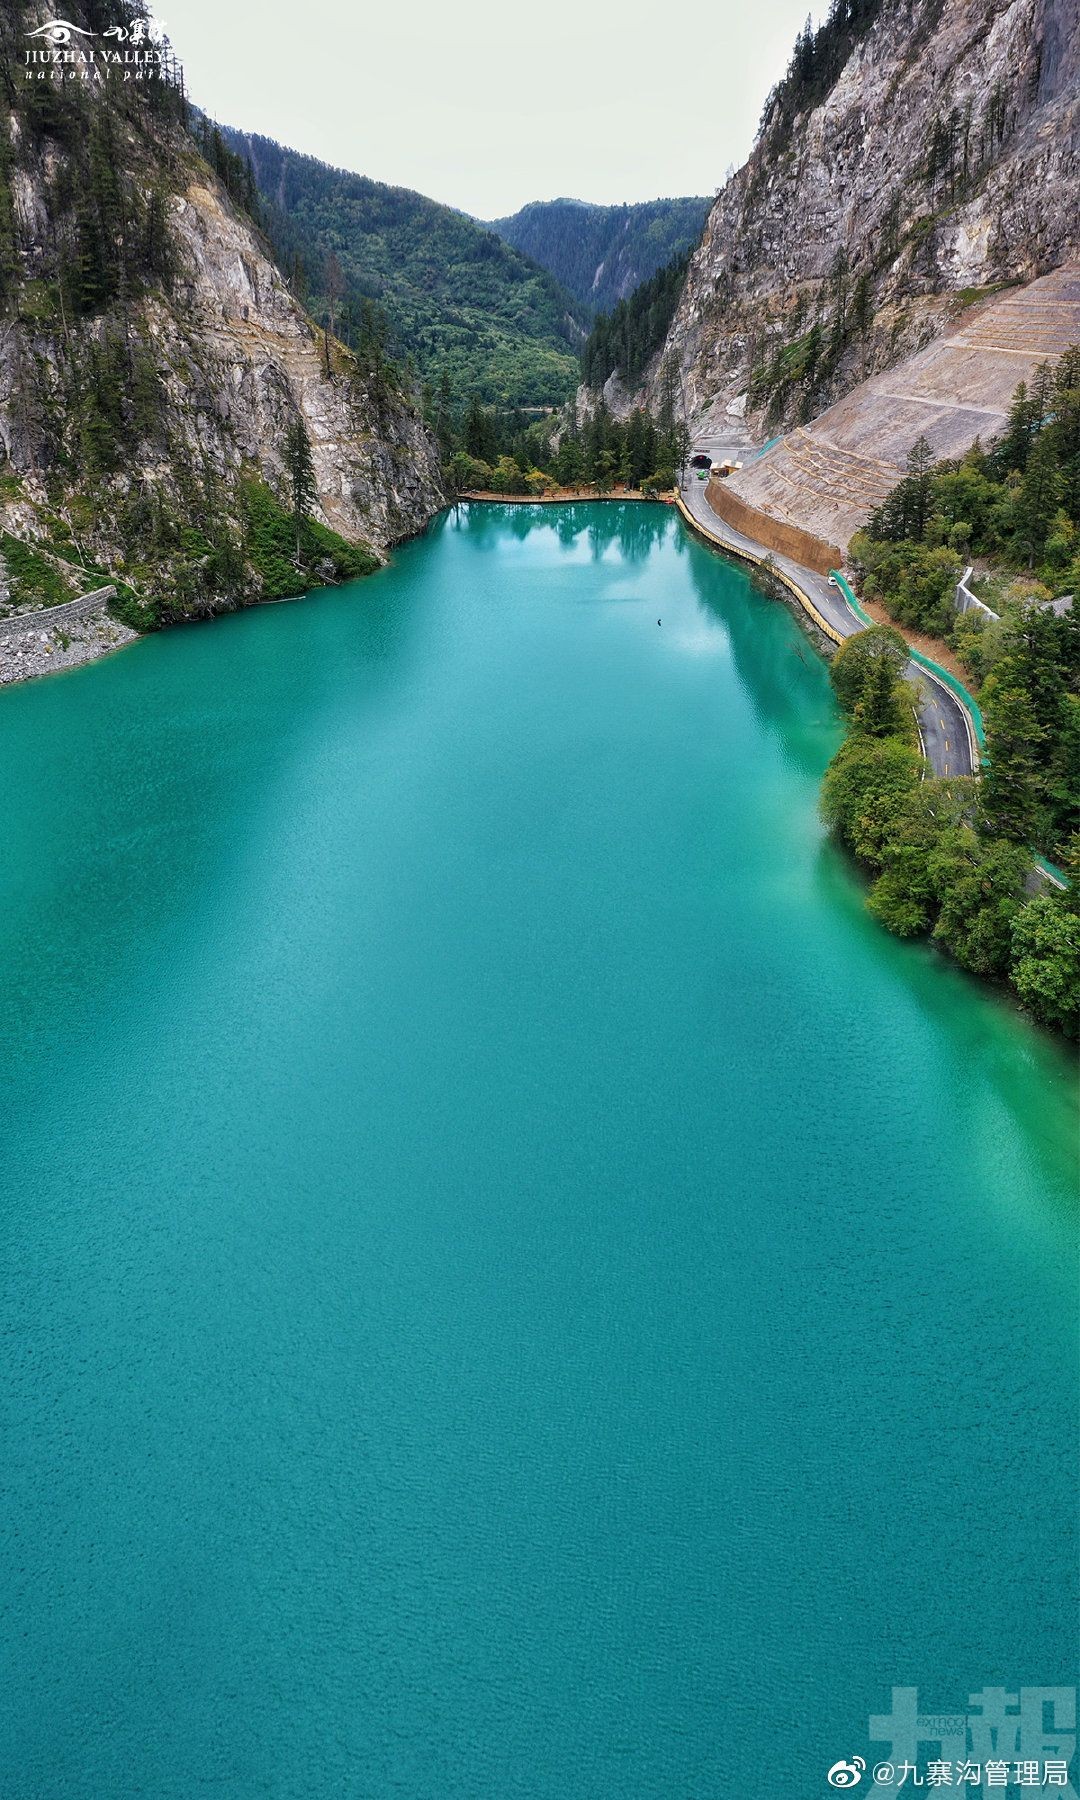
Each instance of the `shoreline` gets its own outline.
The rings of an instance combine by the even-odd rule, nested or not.
[[[176,619],[152,631],[137,632],[107,612],[106,605],[88,616],[75,620],[66,612],[70,601],[29,614],[14,614],[7,620],[0,619],[0,689],[14,687],[89,665],[173,626],[212,621],[219,617],[264,606],[291,604],[316,591],[330,591],[346,584],[339,581],[301,589],[296,594],[239,602],[225,598],[220,604],[189,619]],[[637,490],[597,493],[574,491],[538,496],[472,492],[449,497],[416,528],[394,539],[382,553],[384,568],[394,549],[424,535],[435,520],[453,509],[461,501],[494,504],[558,505],[615,501],[657,505],[673,505],[671,496],[648,496]],[[60,616],[55,623],[49,621],[53,611]]]
[[[28,647],[25,652],[5,642],[4,621],[0,620],[0,688],[13,687],[91,664],[147,637],[157,635],[157,631],[138,632],[116,620],[104,607],[87,618],[67,621],[74,628],[69,631],[60,623],[49,625],[50,608],[31,615],[14,615],[9,622],[13,635],[21,633]],[[450,497],[415,530],[394,541],[388,551],[424,535],[436,519],[453,510],[461,502],[486,505],[562,506],[578,504],[616,503],[674,507],[695,530],[697,525],[673,492],[652,496],[633,489],[602,492],[575,490],[537,496],[470,491]],[[209,621],[234,612],[293,603],[320,589],[307,588],[289,595],[240,603],[229,600],[191,620],[179,619],[157,629],[166,630],[176,625]],[[792,583],[786,583],[800,606],[811,604]],[[739,553],[718,542],[715,546],[737,557]],[[343,583],[320,584],[327,592]],[[812,622],[803,616],[802,623],[812,630]],[[32,631],[25,624],[31,617],[35,621]],[[61,636],[70,638],[67,645],[60,643]]]
[[[63,618],[55,623],[49,624],[49,608],[33,614],[14,615],[8,620],[0,620],[0,688],[20,686],[32,681],[67,672],[105,658],[129,647],[146,634],[137,632],[114,617],[104,607],[82,619]],[[62,605],[54,610],[64,615],[66,607]]]
[[[722,553],[772,576],[787,593],[777,596],[788,603],[820,653],[829,659],[844,640],[793,578],[774,565],[767,552],[758,556],[715,535],[694,516],[677,490],[649,496],[639,489],[616,489],[599,492],[577,489],[536,496],[472,490],[449,497],[417,528],[394,540],[384,553],[388,560],[394,549],[425,534],[435,520],[461,503],[489,505],[538,506],[618,503],[673,507],[696,536]],[[74,629],[48,623],[53,608],[0,621],[0,688],[15,686],[87,665],[157,632],[137,632],[103,609],[79,620],[66,620]],[[242,602],[226,599],[221,604],[191,620],[174,620],[174,624],[194,623],[261,606],[290,604],[317,590],[308,588],[291,595]],[[25,637],[26,648],[5,638],[5,622],[16,639]],[[54,610],[66,615],[67,603]],[[328,590],[342,583],[320,584]]]
[[[728,556],[757,568],[786,588],[795,600],[803,624],[813,628],[808,633],[816,642],[819,638],[825,641],[817,646],[829,661],[844,640],[832,625],[824,618],[808,595],[794,580],[772,562],[767,553],[759,556],[728,543],[697,520],[683,501],[681,494],[676,494],[672,503],[690,530],[715,549]]]
[[[498,504],[553,505],[579,503],[614,502],[638,502],[650,505],[674,505],[674,498],[669,494],[647,494],[639,489],[597,491],[578,489],[539,495],[510,494],[481,490],[462,491],[447,503],[452,506],[461,501]]]

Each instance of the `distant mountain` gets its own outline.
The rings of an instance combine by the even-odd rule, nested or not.
[[[663,199],[631,205],[599,206],[571,199],[530,203],[510,217],[493,221],[490,228],[508,243],[550,272],[577,300],[597,313],[608,312],[660,268],[698,244],[712,200],[702,197]]]
[[[361,330],[365,302],[379,306],[389,323],[392,354],[410,354],[424,380],[437,384],[445,373],[458,400],[477,392],[486,404],[533,406],[560,404],[573,391],[578,377],[577,355],[588,327],[588,316],[554,278],[484,226],[464,214],[407,189],[389,186],[327,165],[266,138],[225,129],[226,143],[250,163],[262,202],[263,221],[282,267],[293,271],[299,258],[306,303],[318,319],[326,318],[333,298],[339,335]],[[328,261],[332,252],[340,266],[340,294],[329,295]]]

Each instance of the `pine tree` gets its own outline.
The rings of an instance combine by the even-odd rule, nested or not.
[[[1032,569],[1044,550],[1051,523],[1060,501],[1062,486],[1052,434],[1042,431],[1036,438],[1013,510],[1015,540],[1020,551],[1026,553],[1028,569]]]
[[[1050,422],[1055,390],[1055,378],[1053,369],[1050,363],[1044,360],[1034,370],[1030,391],[1031,421],[1033,433],[1037,435]]]
[[[329,332],[324,334],[326,361],[326,372],[328,379],[331,371],[330,365],[329,338],[336,334],[336,318],[338,306],[345,291],[345,281],[340,262],[335,252],[331,248],[325,260],[323,282],[326,295],[329,317]]]
[[[1034,435],[1034,413],[1026,382],[1022,380],[1015,389],[1007,417],[1005,429],[995,449],[994,456],[995,463],[1003,476],[1014,470],[1024,471]]]
[[[859,276],[855,284],[852,299],[852,322],[853,330],[862,341],[868,336],[873,317],[872,289],[869,272],[864,270]]]
[[[659,413],[660,432],[668,437],[674,429],[677,385],[677,368],[674,355],[669,353],[664,361],[661,373],[661,401]]]
[[[285,459],[291,498],[291,507],[296,539],[296,567],[301,565],[301,543],[304,524],[318,499],[318,495],[309,437],[302,418],[298,416],[290,422],[286,436]]]
[[[173,254],[168,225],[168,201],[163,187],[156,186],[150,191],[142,234],[142,270],[145,274],[156,277],[167,287],[173,271]]]
[[[862,699],[856,704],[854,716],[858,729],[871,737],[886,737],[899,734],[902,723],[900,697],[893,660],[885,654],[874,659],[864,684]]]
[[[582,476],[582,461],[580,444],[576,434],[567,431],[561,440],[556,460],[556,475],[561,486],[572,488],[578,486]]]
[[[925,435],[920,435],[909,453],[907,460],[907,480],[905,484],[910,512],[909,535],[918,540],[923,539],[929,518],[933,499],[932,480],[934,461],[933,452]]]
[[[1040,786],[1039,767],[1041,747],[1044,739],[1028,694],[1020,686],[1003,688],[994,684],[986,699],[990,744],[990,759],[985,776],[985,807],[992,829],[1003,836],[1025,844],[1037,839],[1040,814]]]

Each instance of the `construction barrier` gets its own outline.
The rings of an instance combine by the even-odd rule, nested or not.
[[[914,661],[947,687],[959,701],[969,715],[978,752],[977,760],[985,762],[986,738],[983,718],[977,702],[960,680],[949,671],[909,645],[909,653]],[[835,569],[829,571],[830,577],[838,585],[855,614],[868,628],[877,623],[867,614],[842,573]]]

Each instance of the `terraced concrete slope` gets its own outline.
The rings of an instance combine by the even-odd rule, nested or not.
[[[1058,357],[1069,345],[1080,342],[1080,262],[1072,262],[1020,288],[1009,290],[965,311],[960,322],[923,350],[857,386],[807,426],[797,428],[723,486],[761,516],[760,541],[769,542],[769,522],[802,527],[826,543],[843,546],[903,473],[909,450],[923,434],[938,457],[962,456],[977,436],[988,439],[1000,432],[1016,383],[1028,379],[1038,362]]]
[[[893,368],[940,336],[954,335],[957,310],[968,292],[1040,277],[1080,256],[1080,8],[1075,0],[835,0],[818,32],[803,33],[788,71],[768,99],[754,152],[717,196],[663,347],[648,375],[648,400],[658,409],[673,365],[678,371],[682,411],[694,431],[718,437],[743,417],[760,441],[818,415],[864,379]]]

